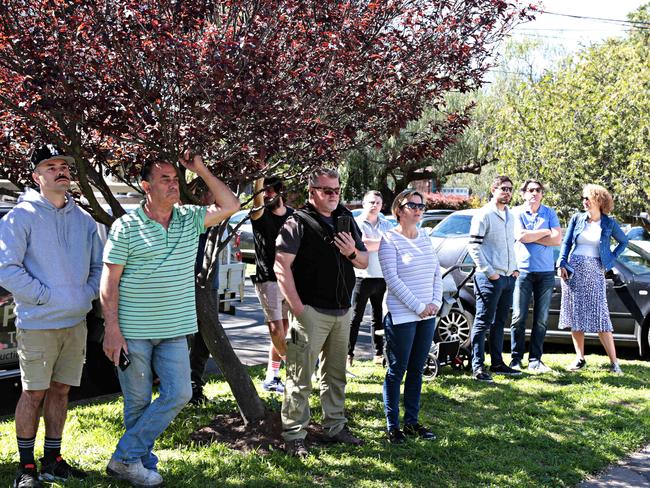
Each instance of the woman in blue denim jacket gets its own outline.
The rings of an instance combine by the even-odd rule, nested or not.
[[[562,243],[558,262],[559,274],[562,279],[562,292],[559,328],[563,329],[570,328],[577,357],[574,363],[569,367],[570,372],[583,369],[586,365],[584,354],[584,332],[598,333],[599,338],[608,355],[611,364],[610,371],[619,374],[623,373],[618,362],[612,333],[613,329],[609,315],[606,293],[605,272],[612,268],[617,257],[625,250],[628,240],[616,221],[608,215],[613,208],[613,197],[604,187],[597,185],[586,185],[583,190],[582,200],[585,212],[576,214],[571,219]],[[619,244],[611,251],[611,241],[613,237]]]

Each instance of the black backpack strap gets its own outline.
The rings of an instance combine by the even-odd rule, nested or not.
[[[333,242],[331,238],[321,224],[313,217],[303,210],[296,210],[293,215],[301,221],[317,234],[325,243],[330,244]]]

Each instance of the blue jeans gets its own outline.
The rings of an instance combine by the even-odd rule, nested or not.
[[[383,397],[388,429],[399,427],[399,402],[401,381],[406,371],[406,377],[404,387],[404,425],[418,424],[423,369],[431,347],[436,325],[436,318],[431,318],[419,321],[397,324],[393,324],[389,313],[384,319],[384,325],[388,366],[383,387]]]
[[[554,271],[544,272],[527,272],[523,271],[517,279],[513,299],[513,313],[511,327],[511,346],[512,360],[522,361],[525,351],[525,329],[529,308],[531,295],[534,301],[533,318],[530,341],[529,361],[540,361],[543,353],[543,344],[546,332],[549,311],[555,279]]]
[[[471,333],[472,357],[472,368],[474,372],[484,367],[485,343],[485,335],[489,331],[491,366],[497,366],[503,364],[502,353],[503,349],[504,329],[512,303],[515,280],[514,276],[500,276],[496,281],[489,280],[484,273],[477,273],[474,278],[474,282],[476,302],[476,315]]]
[[[125,371],[118,370],[118,375],[124,399],[124,422],[126,431],[118,443],[112,458],[124,463],[132,464],[140,460],[146,468],[155,470],[158,460],[152,451],[154,443],[191,398],[192,394],[190,379],[189,357],[186,336],[159,340],[126,339],[129,353],[130,365]],[[160,378],[159,396],[152,402],[153,369]]]

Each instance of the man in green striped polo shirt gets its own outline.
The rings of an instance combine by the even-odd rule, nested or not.
[[[152,451],[154,442],[191,398],[190,368],[186,336],[197,332],[194,283],[194,267],[199,236],[206,228],[216,225],[239,209],[239,202],[227,186],[210,173],[199,155],[191,156],[187,150],[179,162],[202,178],[215,198],[211,206],[180,205],[179,178],[175,166],[167,162],[148,162],[143,167],[141,184],[146,197],[140,207],[114,222],[104,252],[104,264],[100,292],[105,321],[104,352],[118,368],[118,374],[124,398],[124,420],[126,431],[120,440],[107,468],[108,475],[128,481],[135,486],[158,487],[164,482],[157,470],[157,458]],[[152,402],[153,369],[160,379],[160,395]],[[120,358],[122,351],[130,361],[126,368]]]

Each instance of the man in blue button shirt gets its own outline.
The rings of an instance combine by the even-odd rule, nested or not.
[[[520,274],[517,280],[513,300],[513,311],[511,329],[511,347],[512,355],[511,368],[521,370],[523,357],[525,352],[525,329],[531,296],[534,300],[533,321],[530,337],[530,345],[528,367],[528,371],[541,373],[552,371],[542,361],[543,346],[546,330],[550,304],[555,280],[554,256],[552,247],[561,244],[561,231],[559,221],[554,210],[541,204],[544,188],[539,181],[528,179],[521,187],[524,204],[513,209],[515,220],[515,253]]]

